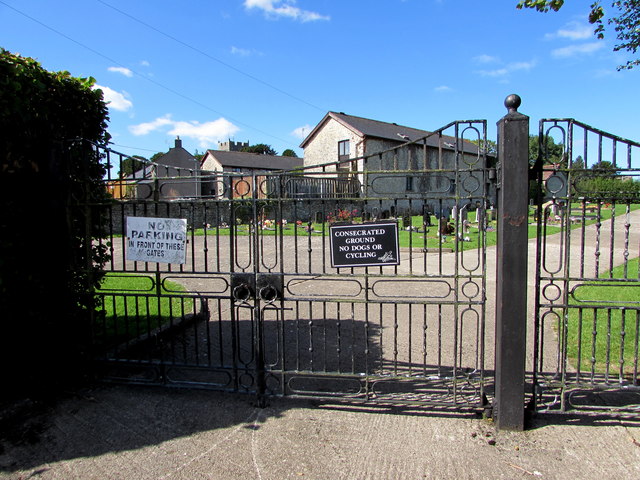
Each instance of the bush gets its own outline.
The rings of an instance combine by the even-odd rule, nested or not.
[[[94,79],[74,78],[67,72],[48,72],[32,59],[20,57],[0,48],[0,206],[1,211],[0,234],[0,367],[6,394],[47,390],[63,383],[87,365],[87,339],[85,326],[93,308],[93,300],[88,281],[97,279],[107,253],[95,247],[85,237],[85,232],[100,223],[98,215],[86,209],[69,209],[70,205],[98,201],[106,196],[100,181],[105,172],[91,144],[69,141],[80,137],[96,144],[107,144],[107,109],[101,91],[92,89]]]
[[[581,176],[576,175],[577,179],[573,182],[576,195],[587,197],[591,197],[607,199],[612,198],[623,200],[638,201],[640,198],[640,181],[634,181],[633,177],[619,176],[613,176],[595,175],[591,172],[587,172]]]

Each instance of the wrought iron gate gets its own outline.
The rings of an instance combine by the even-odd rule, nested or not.
[[[93,323],[96,357],[103,378],[119,381],[201,387],[256,394],[261,400],[269,396],[295,396],[345,400],[429,404],[457,408],[482,408],[490,404],[493,381],[486,337],[486,248],[494,199],[494,158],[486,153],[486,121],[454,122],[426,137],[341,163],[333,162],[292,172],[212,173],[185,171],[159,178],[131,177],[107,179],[110,188],[120,196],[102,205],[107,234],[87,233],[112,252],[107,277],[96,291],[101,307]],[[383,220],[397,224],[399,232],[399,266],[331,267],[329,228],[333,223],[374,224]],[[186,264],[127,261],[126,218],[147,217],[187,220]],[[191,182],[199,184],[199,195],[176,197],[174,186]],[[106,150],[105,162],[117,166],[126,157]],[[132,275],[136,286],[122,286]]]
[[[639,345],[640,337],[640,276],[638,272],[638,256],[640,252],[640,181],[640,144],[611,135],[573,120],[562,119],[540,121],[540,154],[536,165],[537,183],[540,187],[539,200],[535,214],[538,226],[537,240],[533,369],[535,394],[532,399],[537,410],[602,409],[640,409]],[[561,146],[560,150],[554,146],[554,140]]]

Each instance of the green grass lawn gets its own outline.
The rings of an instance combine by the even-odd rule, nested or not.
[[[638,281],[638,258],[629,261],[625,277],[624,266],[620,266],[611,271],[602,274],[601,278],[610,280],[610,273],[614,279],[630,279],[636,281],[626,283],[619,281],[596,282],[576,289],[569,299],[567,340],[567,351],[570,362],[576,367],[580,366],[581,372],[590,372],[593,367],[596,372],[605,372],[607,363],[611,364],[608,372],[612,374],[620,373],[621,367],[627,374],[634,371],[634,360],[638,351],[640,319],[640,285]]]
[[[421,231],[409,231],[399,228],[399,242],[401,247],[438,249],[441,245],[443,249],[456,249],[455,236],[448,236],[441,241],[437,234],[437,226],[428,227],[426,234],[422,232],[423,228],[423,216],[413,216],[410,223]],[[296,225],[292,221],[283,228],[276,224],[272,228],[259,230],[261,235],[270,236],[276,235],[304,237],[328,235],[329,229],[329,223],[312,223],[312,230],[309,234],[307,223]],[[462,250],[477,249],[481,238],[477,226],[472,226],[468,232],[463,237],[468,237],[469,241],[459,241],[457,249]],[[230,227],[212,227],[205,229],[201,228],[193,230],[194,236],[213,235],[230,236]],[[494,246],[497,242],[496,221],[489,222],[489,227],[485,234],[485,246]],[[535,207],[529,207],[528,238],[535,238],[537,234],[537,226],[535,222]],[[544,234],[549,235],[560,233],[563,229],[552,221],[546,224]],[[612,217],[613,209],[602,206],[600,213],[600,221],[606,221]],[[249,235],[250,227],[247,223],[236,226],[235,234],[241,236]],[[618,204],[615,208],[616,217],[623,217],[626,212],[627,204]],[[582,207],[582,203],[573,203],[571,212],[578,217],[577,213]],[[590,225],[596,223],[596,219],[586,218],[585,225]],[[582,223],[571,223],[571,229],[581,228]],[[631,204],[630,211],[640,208],[640,204]],[[356,218],[354,222],[358,223],[362,219]],[[114,239],[122,235],[114,235]],[[400,219],[399,226],[403,225]]]
[[[144,335],[185,315],[193,312],[193,299],[180,294],[186,289],[175,282],[167,281],[162,282],[159,289],[159,297],[155,277],[150,275],[121,273],[107,273],[96,293],[99,298],[99,305],[94,332],[97,341],[102,343],[111,344],[121,343]]]
[[[455,249],[455,235],[448,235],[441,240],[437,235],[438,229],[437,225],[430,226],[423,232],[422,216],[413,216],[412,225],[418,229],[409,231],[402,228],[402,221],[399,222],[399,243],[401,247],[437,249],[441,243],[442,249]],[[330,224],[313,223],[310,233],[308,224],[297,226],[290,224],[283,228],[277,226],[273,228],[260,230],[260,235],[269,236],[277,235],[290,236],[296,236],[303,238],[310,236],[328,236]],[[458,241],[458,249],[463,250],[478,248],[480,237],[479,231],[477,227],[472,226],[469,232],[463,235],[470,241]],[[230,235],[229,227],[221,228],[212,227],[206,230],[202,229],[196,229],[193,235],[217,235],[226,236]],[[236,226],[235,234],[239,236],[249,236],[250,225],[243,224]],[[490,224],[490,231],[486,231],[486,240],[494,243],[487,243],[487,245],[495,244],[495,221]]]

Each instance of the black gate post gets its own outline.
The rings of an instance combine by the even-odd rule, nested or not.
[[[524,395],[525,373],[527,301],[528,217],[528,157],[529,117],[516,111],[522,101],[518,95],[509,95],[504,102],[509,112],[498,123],[498,156],[500,171],[498,189],[498,200],[496,296],[496,386],[494,412],[498,429],[513,430],[524,430]]]

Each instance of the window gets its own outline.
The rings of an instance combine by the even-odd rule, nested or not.
[[[413,191],[414,189],[414,177],[412,176],[407,176],[406,179],[406,191]]]
[[[345,160],[349,158],[350,154],[350,141],[348,140],[344,140],[339,142],[338,143],[338,154],[339,160]]]
[[[348,161],[350,157],[350,141],[348,140],[338,141],[338,161],[341,162],[337,167],[338,174],[339,178],[343,179],[347,178],[350,167]]]

